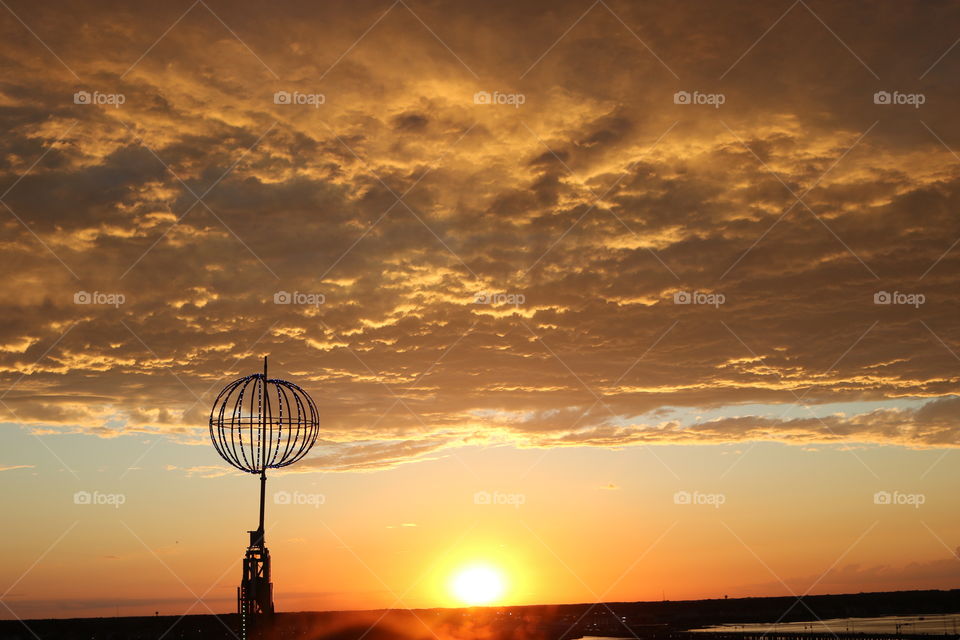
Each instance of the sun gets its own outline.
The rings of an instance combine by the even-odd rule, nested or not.
[[[486,566],[472,566],[461,570],[452,578],[451,587],[454,595],[463,603],[471,606],[484,605],[497,601],[504,592],[504,582],[502,574],[499,570]]]

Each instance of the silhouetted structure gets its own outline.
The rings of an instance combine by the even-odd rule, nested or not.
[[[287,381],[267,378],[267,360],[265,356],[263,373],[250,375],[231,382],[220,392],[211,411],[209,426],[211,441],[221,457],[239,470],[260,476],[259,524],[257,530],[249,531],[250,539],[243,562],[242,581],[237,593],[240,638],[246,640],[254,627],[260,625],[274,613],[269,551],[264,541],[264,521],[266,469],[288,466],[300,460],[314,444],[319,432],[319,420],[316,405],[310,396],[300,387]]]

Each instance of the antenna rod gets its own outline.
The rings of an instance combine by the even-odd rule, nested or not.
[[[259,521],[258,534],[259,542],[262,547],[265,543],[264,521],[265,509],[265,494],[266,476],[265,469],[265,465],[261,471],[260,503],[259,506]],[[268,356],[264,355],[263,384],[263,390],[264,396],[267,406],[269,406],[269,399],[267,396],[267,378]],[[264,460],[264,465],[266,456],[265,451],[263,452]],[[265,440],[262,446],[266,446]],[[266,419],[265,414],[262,419]],[[262,428],[267,425],[261,425]]]

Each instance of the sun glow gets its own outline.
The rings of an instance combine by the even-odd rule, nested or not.
[[[490,604],[498,600],[504,592],[504,582],[502,574],[498,569],[487,566],[472,566],[461,570],[453,578],[451,582],[451,589],[456,598],[465,604],[473,606]]]

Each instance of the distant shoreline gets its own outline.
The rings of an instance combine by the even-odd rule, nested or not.
[[[735,598],[710,598],[687,600],[611,601],[596,603],[583,602],[575,603],[491,606],[477,607],[441,607],[406,609],[363,609],[280,611],[285,615],[356,615],[360,614],[379,615],[387,611],[434,612],[489,611],[574,611],[581,608],[606,606],[636,608],[647,614],[675,615],[685,610],[704,609],[711,611],[736,609],[738,605],[750,605],[748,618],[770,610],[780,610],[780,603],[797,603],[799,598],[792,596],[747,596]],[[960,613],[960,588],[947,590],[912,590],[813,595],[802,596],[798,601],[809,604],[815,603],[819,606],[833,608],[840,606],[874,613],[862,615],[846,615],[830,617],[862,617],[921,614],[945,614]],[[62,618],[24,618],[25,622],[38,621],[100,620],[153,618],[157,616],[140,615],[136,616],[94,616]],[[793,621],[800,622],[826,618],[822,616],[814,617],[805,607],[798,605],[784,622]],[[749,622],[763,623],[776,621],[775,617],[771,619],[756,619]],[[160,618],[177,618],[181,614],[165,614]],[[190,614],[186,617],[205,617],[213,614]],[[215,613],[219,616],[232,615],[233,611]],[[5,619],[0,622],[16,621],[12,619]]]

